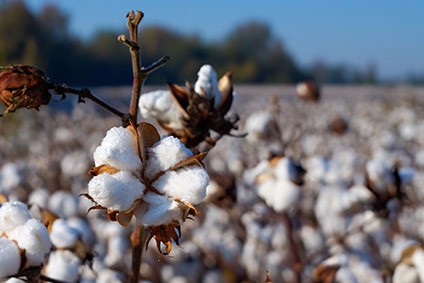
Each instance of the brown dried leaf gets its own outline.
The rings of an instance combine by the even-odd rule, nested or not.
[[[167,82],[167,84],[170,90],[172,98],[173,98],[176,103],[179,107],[185,117],[188,118],[187,109],[189,105],[189,101],[190,93],[184,88],[176,84],[171,83]]]
[[[133,211],[129,211],[131,212],[121,212],[117,213],[116,218],[119,224],[125,227],[127,227],[130,223],[133,216]]]
[[[91,168],[88,174],[92,176],[96,176],[100,174],[105,173],[114,174],[121,171],[111,166],[107,165],[101,165],[96,167]]]

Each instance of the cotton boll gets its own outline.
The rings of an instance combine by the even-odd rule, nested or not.
[[[168,196],[174,199],[179,199],[187,202],[193,204],[197,204],[201,202],[206,196],[206,189],[209,183],[210,179],[208,174],[204,168],[197,166],[190,166],[190,167],[182,169],[175,171],[168,171],[156,181],[152,185],[160,192],[164,193]]]
[[[148,149],[149,157],[147,161],[146,172],[146,176],[151,179],[154,175],[171,167],[181,161],[185,160],[193,155],[191,151],[185,147],[185,145],[177,138],[170,136],[168,136],[163,138],[152,147]]]
[[[424,282],[424,251],[421,249],[419,249],[415,251],[412,256],[412,261],[418,272],[420,282]]]
[[[67,224],[74,229],[78,231],[80,236],[85,244],[91,245],[94,244],[95,240],[95,236],[88,222],[82,218],[72,217],[67,220]]]
[[[0,237],[0,280],[9,276],[13,275],[17,273],[21,264],[21,258],[19,249],[17,245],[13,242],[3,237]]]
[[[57,248],[63,248],[61,249],[69,248],[73,247],[76,243],[79,237],[80,237],[80,233],[75,229],[68,225],[67,221],[66,221],[62,219],[58,219],[52,223],[52,229],[50,233],[50,238],[53,245]]]
[[[96,282],[99,283],[121,283],[125,282],[124,278],[125,279],[123,274],[119,272],[108,269],[104,269],[99,272],[98,271],[98,276]]]
[[[28,199],[28,204],[30,204],[32,206],[37,206],[42,208],[47,207],[48,201],[50,196],[47,190],[42,188],[40,188],[31,192]]]
[[[290,211],[296,208],[296,206],[300,198],[300,188],[292,183],[290,180],[283,180],[285,179],[275,182],[271,181],[267,181],[259,185],[258,191],[258,195],[265,200],[265,202],[277,212]]]
[[[75,215],[78,214],[78,200],[76,196],[71,193],[66,192],[62,191],[56,191],[50,198],[48,203],[48,207],[53,213],[57,215],[61,218],[67,218]]]
[[[137,179],[128,172],[121,171],[114,174],[103,173],[96,176],[91,179],[88,185],[88,193],[97,203],[111,210],[125,211],[129,209],[133,204],[135,200],[142,197],[145,186]]]
[[[184,122],[181,110],[180,111],[179,107],[172,97],[169,90],[159,90],[156,91],[145,93],[140,97],[139,104],[140,114],[145,118],[153,118],[165,123],[175,130],[180,130],[184,128]]]
[[[135,210],[135,214],[138,220],[142,225],[149,226],[158,226],[169,223],[173,220],[177,220],[181,219],[182,215],[182,211],[180,207],[180,204],[175,201],[170,199],[167,197],[152,193],[148,193],[144,196],[143,201],[148,204],[148,208],[143,207],[139,207]]]
[[[7,163],[1,168],[0,173],[0,192],[8,194],[9,193],[15,188],[20,185],[23,179],[22,178],[21,173],[21,169],[19,165],[15,163]]]
[[[380,193],[387,193],[387,189],[388,185],[394,182],[394,178],[390,170],[386,164],[382,160],[376,159],[375,159],[368,161],[366,164],[366,168],[369,179],[373,182]]]
[[[24,203],[17,201],[13,202],[8,202],[4,204],[0,208],[0,232],[2,231],[7,233],[19,226],[25,224],[26,221],[32,218],[29,212],[27,207]]]
[[[75,177],[85,175],[88,170],[88,169],[90,162],[88,158],[86,153],[83,151],[77,151],[66,154],[60,162],[61,169],[63,174],[70,177]]]
[[[393,279],[392,283],[417,283],[422,282],[419,278],[418,273],[415,267],[405,263],[401,262],[396,267],[394,271]]]
[[[123,171],[139,171],[141,167],[141,162],[137,150],[137,144],[135,135],[127,128],[117,127],[109,129],[102,141],[100,146],[96,149],[93,155],[95,163],[95,166],[108,165]]]
[[[248,134],[246,140],[252,143],[256,143],[266,138],[268,134],[270,124],[273,120],[272,116],[270,112],[260,111],[262,112],[255,112],[248,117],[246,121],[244,126],[245,130]]]
[[[49,261],[45,269],[45,275],[50,278],[66,282],[78,282],[79,274],[79,269],[81,262],[79,258],[71,252],[67,250],[58,250],[51,253],[49,257]]]
[[[27,267],[36,266],[40,266],[44,261],[45,255],[49,252],[51,247],[51,243],[49,237],[46,227],[38,221],[34,219],[30,219],[23,225],[16,228],[8,235],[10,240],[15,240],[18,244],[21,249],[25,249],[25,254],[27,258]]]
[[[128,239],[121,236],[116,236],[110,238],[107,243],[107,254],[104,260],[104,262],[106,265],[111,267],[117,265],[122,264],[123,258],[123,256],[130,245]]]
[[[198,79],[195,83],[194,88],[195,92],[209,99],[214,99],[214,106],[215,108],[220,104],[221,100],[221,94],[218,87],[218,82],[217,73],[211,65],[203,65],[200,69],[198,73]]]

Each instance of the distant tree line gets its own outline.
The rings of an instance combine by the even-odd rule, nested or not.
[[[148,79],[147,84],[162,84],[166,81],[181,83],[195,79],[197,70],[202,64],[212,63],[220,75],[227,70],[232,70],[236,83],[294,83],[307,79],[313,79],[321,83],[347,84],[352,83],[375,83],[377,79],[375,67],[371,66],[364,71],[343,65],[332,67],[320,61],[308,68],[301,68],[286,49],[282,41],[277,38],[266,23],[251,21],[236,27],[219,42],[207,42],[197,36],[182,34],[171,29],[159,26],[143,27],[141,31],[143,63],[147,65],[166,55],[171,58],[168,64]],[[34,13],[27,8],[25,2],[21,0],[8,1],[0,0],[0,28],[0,65],[24,63],[36,65],[57,81],[83,86],[108,85],[127,85],[132,83],[132,75],[128,50],[116,40],[118,34],[126,31],[99,31],[90,39],[82,40],[68,31],[68,17],[54,5],[46,5],[40,13]]]

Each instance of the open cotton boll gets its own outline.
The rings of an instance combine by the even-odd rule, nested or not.
[[[108,266],[114,266],[119,265],[122,261],[122,255],[127,251],[130,246],[130,242],[129,242],[128,238],[121,236],[115,236],[108,239],[107,244],[107,253],[105,258],[104,259],[104,263]]]
[[[378,159],[374,159],[369,161],[366,163],[366,168],[368,176],[372,182],[374,182],[375,185],[378,190],[382,193],[386,193],[386,192],[388,185],[394,182],[394,178],[390,170],[386,164],[382,160]]]
[[[149,159],[147,160],[146,171],[146,177],[151,178],[156,174],[169,168],[181,161],[193,156],[192,152],[177,138],[170,136],[164,137],[148,150],[149,154]]]
[[[270,112],[260,111],[262,112],[255,112],[248,117],[245,123],[245,130],[248,134],[246,138],[249,142],[254,143],[266,138],[268,127],[268,126],[271,122],[273,120],[272,115]]]
[[[79,258],[71,252],[67,250],[57,250],[59,251],[54,251],[50,254],[48,263],[45,269],[44,275],[50,278],[64,282],[78,282],[79,274],[79,269],[81,262]]]
[[[20,167],[18,164],[14,163],[7,163],[1,168],[0,173],[0,192],[6,193],[10,193],[14,188],[20,185],[22,181],[22,177],[20,171]]]
[[[63,158],[60,163],[61,169],[63,174],[70,177],[75,177],[84,175],[88,171],[88,167],[90,163],[90,162],[87,155],[84,151],[80,150],[82,151],[77,151],[66,154]]]
[[[418,273],[415,267],[410,265],[406,263],[400,262],[395,268],[392,280],[393,283],[412,283],[423,282],[421,281],[420,281]]]
[[[4,204],[0,207],[0,232],[4,232],[8,233],[17,227],[26,223],[26,221],[32,218],[29,212],[27,207],[24,203],[17,201],[13,202],[8,202]]]
[[[121,171],[114,174],[103,173],[96,176],[91,179],[88,185],[88,193],[97,203],[111,210],[125,211],[131,207],[135,200],[142,197],[145,187],[140,181],[129,173],[127,172]]]
[[[16,228],[8,235],[9,239],[16,241],[20,249],[25,249],[25,254],[27,259],[26,267],[36,266],[40,266],[44,262],[45,256],[50,250],[51,246],[51,242],[46,228],[43,224],[38,221],[34,219],[30,219],[23,225]]]
[[[47,190],[42,188],[40,188],[31,192],[30,196],[29,194],[28,204],[32,205],[30,206],[47,207],[48,201],[50,196]]]
[[[66,221],[62,219],[58,219],[52,223],[52,229],[50,233],[50,238],[53,245],[57,248],[70,248],[74,246],[80,236],[80,233],[75,229],[68,225],[67,221]]]
[[[15,243],[4,237],[0,237],[0,281],[3,282],[2,279],[12,275],[15,275],[18,271],[20,267],[21,263],[21,259],[20,252],[18,247]]]
[[[140,114],[145,118],[153,118],[169,124],[173,129],[183,129],[184,127],[181,110],[180,110],[178,105],[174,101],[169,90],[157,90],[149,93],[145,93],[140,97],[139,104]]]
[[[61,218],[67,218],[76,215],[78,212],[78,198],[73,194],[68,192],[60,191],[56,191],[50,198],[48,202],[48,207],[50,210]]]
[[[211,65],[203,65],[200,69],[198,73],[198,79],[195,83],[194,88],[196,93],[200,94],[202,96],[206,95],[206,98],[210,99],[214,99],[214,107],[217,107],[221,101],[221,94],[218,87],[218,82],[217,73]]]
[[[115,127],[108,130],[99,147],[97,147],[93,155],[95,163],[95,166],[108,165],[123,171],[138,171],[141,167],[141,162],[137,150],[137,142],[134,135],[128,128],[119,127]]]
[[[144,196],[143,201],[148,204],[148,208],[143,207],[139,207],[135,210],[135,214],[138,220],[142,225],[149,226],[158,226],[169,223],[173,220],[177,220],[181,219],[182,215],[182,211],[180,207],[180,204],[175,201],[170,199],[167,197],[152,193],[148,193]]]
[[[182,169],[175,171],[168,171],[156,181],[152,185],[160,192],[164,193],[168,196],[172,198],[177,199],[188,202],[192,204],[197,204],[201,202],[206,196],[206,189],[209,183],[210,179],[208,174],[204,168],[197,166],[190,166],[190,167]]]
[[[300,188],[292,183],[290,180],[286,180],[282,179],[277,181],[267,181],[261,184],[258,189],[258,193],[260,197],[264,199],[268,206],[272,207],[276,212],[287,212],[295,209],[300,197]]]
[[[90,245],[94,243],[95,241],[95,237],[94,233],[91,228],[89,223],[85,220],[81,218],[76,217],[72,217],[72,218],[67,219],[67,224],[71,227],[78,231],[80,236],[85,244],[89,244]]]

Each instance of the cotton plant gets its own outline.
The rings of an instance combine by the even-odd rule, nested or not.
[[[106,209],[110,220],[119,222],[122,226],[128,226],[134,215],[137,223],[148,228],[150,235],[148,239],[155,238],[159,250],[166,254],[170,252],[172,246],[171,239],[178,243],[181,236],[180,231],[181,222],[198,213],[194,206],[202,201],[206,195],[206,188],[209,182],[209,177],[201,161],[203,154],[194,155],[180,140],[171,136],[160,137],[157,131],[151,124],[141,123],[136,126],[125,127],[114,127],[108,131],[100,146],[94,152],[95,167],[91,168],[92,180],[88,183],[88,196],[96,205],[92,208]],[[165,245],[165,249],[161,250],[161,244]]]
[[[178,137],[187,147],[194,147],[204,141],[213,145],[217,140],[210,136],[213,131],[218,135],[218,139],[224,135],[232,135],[232,131],[238,128],[236,124],[238,120],[237,116],[227,118],[226,116],[230,109],[232,104],[234,95],[233,90],[232,75],[228,72],[218,80],[216,70],[210,65],[203,65],[198,72],[198,78],[194,85],[194,87],[188,83],[186,89],[176,84],[168,83],[169,91],[156,91],[143,94],[140,99],[139,104],[140,112],[144,118],[154,118],[168,134]]]
[[[33,277],[32,280],[39,278],[41,269],[46,257],[49,253],[51,248],[51,243],[47,229],[41,222],[32,217],[26,205],[18,201],[13,202],[6,202],[0,208],[0,279],[4,279],[12,277]]]

